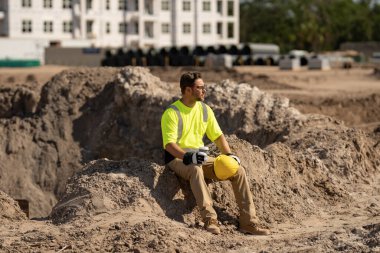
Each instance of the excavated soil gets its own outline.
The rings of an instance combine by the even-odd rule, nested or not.
[[[204,79],[209,78],[206,101],[213,109],[234,153],[241,158],[262,224],[273,231],[273,235],[261,237],[248,236],[237,232],[238,209],[229,182],[208,182],[222,230],[222,235],[213,235],[203,230],[198,210],[188,184],[162,165],[160,118],[164,109],[179,96],[178,84],[173,84],[184,69],[179,68],[164,75],[165,68],[150,69],[137,68],[84,68],[62,71],[39,89],[27,84],[6,86],[0,90],[0,136],[0,191],[0,207],[1,211],[0,251],[9,252],[97,252],[200,252],[380,252],[380,144],[377,127],[367,124],[380,121],[379,95],[375,93],[359,98],[301,100],[294,96],[291,100],[280,95],[263,92],[271,89],[299,90],[300,88],[267,76],[242,73],[230,70],[220,70],[210,73],[204,70]],[[11,198],[29,200],[32,220],[28,220]],[[218,152],[214,144],[209,144],[210,154],[216,156]],[[345,112],[352,111],[353,118]]]
[[[3,224],[7,221],[13,221],[26,220],[26,216],[24,212],[22,212],[18,203],[7,195],[4,192],[0,191],[0,215],[1,213],[0,220]]]

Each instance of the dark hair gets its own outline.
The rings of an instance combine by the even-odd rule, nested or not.
[[[189,72],[182,74],[182,75],[180,79],[180,84],[181,92],[184,93],[186,87],[193,87],[196,80],[202,78],[201,75],[201,73],[197,72]]]

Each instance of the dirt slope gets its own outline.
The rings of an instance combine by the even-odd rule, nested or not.
[[[19,206],[16,201],[15,201],[6,194],[4,192],[0,191],[0,212],[1,216],[0,217],[0,221],[3,223],[7,221],[9,221],[26,220],[26,216],[24,212],[22,212]]]
[[[37,96],[27,87],[17,86],[4,89],[0,93],[2,99],[10,103],[4,103],[0,115],[0,135],[4,138],[0,138],[0,184],[3,191],[15,198],[30,200],[31,217],[47,215],[57,200],[56,198],[63,189],[67,178],[82,166],[79,146],[72,137],[73,133],[72,121],[81,113],[76,109],[87,103],[87,99],[103,89],[109,78],[113,79],[117,71],[105,68],[102,69],[84,69],[77,71],[72,70],[64,72],[56,76],[42,88],[41,96]],[[27,106],[29,97],[40,98],[35,106],[31,107]]]

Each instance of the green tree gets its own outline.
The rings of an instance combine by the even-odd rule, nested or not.
[[[275,43],[279,45],[285,52],[293,48],[304,49],[314,51],[337,49],[342,42],[351,41],[359,41],[380,40],[380,33],[375,31],[380,31],[380,9],[379,4],[375,4],[370,0],[362,0],[358,1],[346,0],[336,0],[332,1],[320,0],[252,0],[241,3],[241,15],[240,20],[241,28],[240,33],[242,42],[252,42]]]
[[[373,34],[372,40],[376,41],[380,41],[380,4],[375,4],[371,11],[372,28]]]

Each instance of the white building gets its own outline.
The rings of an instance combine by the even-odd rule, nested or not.
[[[150,47],[187,46],[227,45],[239,43],[239,0],[0,0],[0,41],[38,41],[40,47],[51,45],[58,45],[70,47],[85,47],[89,46],[102,47]],[[4,48],[0,42],[0,47]]]

